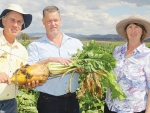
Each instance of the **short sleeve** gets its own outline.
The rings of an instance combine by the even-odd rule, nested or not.
[[[35,46],[34,42],[28,45],[30,46],[27,47],[28,55],[28,64],[30,65],[34,64],[39,61],[38,51],[36,45]]]

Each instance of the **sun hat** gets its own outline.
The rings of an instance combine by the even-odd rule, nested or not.
[[[24,19],[24,24],[22,26],[22,30],[28,27],[31,23],[32,19],[32,15],[30,14],[25,13],[20,5],[14,4],[9,4],[3,12],[1,13],[0,18],[0,27],[3,28],[4,27],[2,23],[2,19],[7,13],[11,11],[15,11],[22,14]]]
[[[138,23],[144,26],[147,31],[147,33],[144,39],[146,39],[150,37],[150,21],[145,18],[144,18],[139,15],[134,15],[130,16],[130,17],[120,21],[118,24],[117,22],[116,29],[117,32],[121,37],[126,38],[125,29],[126,26],[131,23]]]

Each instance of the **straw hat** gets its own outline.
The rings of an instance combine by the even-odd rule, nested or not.
[[[147,33],[145,39],[149,38],[150,36],[150,21],[148,21],[148,20],[144,18],[139,15],[134,15],[130,16],[130,17],[123,20],[119,22],[116,26],[116,30],[119,35],[124,38],[126,38],[125,32],[125,28],[128,24],[133,23],[138,23],[144,26],[147,31]]]
[[[4,27],[2,23],[2,19],[7,13],[11,11],[15,11],[22,14],[24,19],[24,24],[22,26],[22,30],[28,27],[31,23],[32,19],[32,15],[30,14],[26,14],[23,10],[21,6],[16,4],[9,4],[3,12],[1,13],[0,18],[0,27],[4,28],[2,27]]]

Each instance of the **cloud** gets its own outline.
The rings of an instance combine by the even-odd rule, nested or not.
[[[143,16],[143,17],[150,18],[150,5],[146,4],[150,4],[150,0],[60,0],[31,0],[0,0],[1,4],[0,5],[0,12],[2,12],[7,5],[11,3],[16,3],[22,6],[26,13],[31,13],[33,16],[32,24],[26,29],[22,32],[32,33],[39,32],[43,33],[45,31],[44,27],[42,23],[42,11],[46,6],[51,5],[55,5],[60,9],[62,20],[62,31],[66,33],[72,33],[89,35],[94,34],[116,34],[115,27],[116,24],[121,20],[125,18],[126,18],[132,14],[139,14]]]
[[[147,6],[149,6],[150,2],[150,0],[121,0],[128,3],[130,3],[134,4],[138,7]]]

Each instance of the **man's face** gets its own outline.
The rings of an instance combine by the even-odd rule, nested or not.
[[[2,21],[4,28],[4,32],[6,36],[14,38],[15,37],[19,34],[22,28],[23,23],[24,23],[22,14],[18,13],[14,11],[9,12],[7,15],[6,13],[6,17],[2,19]]]
[[[46,12],[44,17],[42,21],[43,21],[43,25],[45,26],[46,30],[46,32],[50,34],[51,35],[56,35],[60,32],[61,20],[60,16],[58,12]]]

